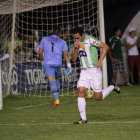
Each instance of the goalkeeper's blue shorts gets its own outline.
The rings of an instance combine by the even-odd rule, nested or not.
[[[44,64],[45,76],[49,77],[49,76],[57,78],[59,78],[61,73],[61,65],[56,65],[52,64],[54,65],[46,64],[45,66]]]

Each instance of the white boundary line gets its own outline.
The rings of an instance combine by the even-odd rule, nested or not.
[[[47,105],[51,104],[49,103],[45,103],[41,104],[33,105],[20,107],[14,109],[12,110],[17,110],[26,109],[38,106]]]
[[[43,125],[41,126],[45,125],[43,126],[48,125],[73,125],[73,123],[72,122],[68,122],[64,123],[63,122],[57,123],[53,123],[49,122],[51,123],[35,123],[37,124],[33,123],[27,123],[29,124],[25,123],[19,123],[15,124],[17,123],[13,124],[15,123],[11,124],[1,123],[0,126],[5,126],[3,125],[8,126],[34,126]],[[104,122],[100,121],[102,122],[89,122],[86,124],[140,124],[140,122],[131,121],[121,122],[112,122],[106,121],[108,122]]]
[[[27,106],[19,107],[12,110],[15,110],[28,109],[29,108],[41,106],[46,105],[51,105],[53,103],[41,103],[43,104],[39,104]],[[62,105],[68,103],[69,102],[76,101],[78,100],[68,100],[66,101],[62,101]]]
[[[66,93],[62,94],[62,93],[58,96],[61,97],[74,97],[78,95],[77,90],[75,92],[71,92],[68,96]],[[46,98],[51,98],[54,96],[50,95],[51,96],[43,95],[45,96],[41,95],[32,95],[28,94],[30,95],[26,94],[28,95],[25,94],[25,96],[29,97],[29,96],[33,97]],[[137,92],[139,91],[139,92],[139,93],[130,93],[131,94],[126,93],[128,94],[121,94],[120,92],[119,96],[127,95],[136,94],[140,94],[140,93],[139,89],[138,91],[137,89],[136,92]],[[112,93],[112,94],[116,94],[117,95],[116,93]],[[131,87],[130,86],[130,88],[131,88]],[[72,94],[71,95],[71,93],[72,93]],[[73,95],[73,93],[74,93],[74,94]],[[19,95],[20,97],[20,94]]]
[[[50,95],[50,96],[45,95],[47,96],[34,95],[25,95],[25,97],[23,98],[29,97],[33,97],[46,98],[52,98],[54,96]],[[67,94],[59,95],[59,97],[75,97],[79,94],[77,92],[76,94],[72,95],[74,94],[65,95]],[[136,94],[140,94],[140,92],[139,90],[136,91],[137,92],[139,91],[139,93],[127,93],[125,94],[126,93],[122,94],[120,92],[119,96],[122,96]],[[119,94],[113,93],[111,94],[115,94],[117,96]],[[20,97],[20,94],[19,95]],[[17,94],[17,96],[18,96],[18,95]]]
[[[13,110],[17,110],[26,109],[39,106],[47,105],[51,105],[51,103],[41,103],[43,104],[38,104],[34,105],[26,106],[14,108]],[[126,94],[128,93],[124,94],[118,94],[120,95],[116,94],[115,97],[118,96],[118,97],[121,96],[125,96],[130,95],[130,94]],[[63,101],[62,104],[63,104],[73,101],[78,101],[76,100],[66,100],[68,101]],[[133,94],[139,94],[137,93],[131,93],[131,96]],[[112,97],[113,97],[113,96],[112,95]]]

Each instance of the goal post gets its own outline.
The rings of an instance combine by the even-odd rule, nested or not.
[[[51,35],[53,30],[56,26],[60,26],[62,30],[62,38],[66,41],[68,48],[70,59],[73,49],[73,45],[74,41],[72,37],[72,29],[77,26],[82,26],[86,34],[91,35],[104,42],[105,42],[104,23],[103,0],[6,0],[0,2],[0,21],[1,19],[0,28],[0,50],[1,72],[1,78],[0,87],[1,85],[0,97],[4,97],[11,94],[15,94],[46,97],[51,97],[49,90],[49,85],[44,72],[42,64],[38,58],[38,51],[40,42],[43,37]],[[63,56],[63,65],[62,65],[60,81],[61,89],[60,96],[73,96],[77,95],[76,87],[80,72],[80,68],[79,61],[72,63],[72,72],[69,76],[65,76],[64,72],[66,68],[66,64]],[[104,59],[102,68],[103,74],[103,87],[105,88],[107,85],[107,72],[106,59]],[[2,104],[1,100],[0,104]]]
[[[10,93],[11,81],[11,80],[13,65],[13,55],[12,55],[14,51],[14,36],[15,28],[16,20],[15,22],[16,18],[16,1],[18,0],[13,0],[13,12],[12,25],[12,29],[11,44],[11,54],[9,58],[9,64],[10,62],[9,67],[9,72],[8,79],[9,79],[8,84],[7,95],[6,93],[7,97]]]
[[[0,110],[4,109],[3,108],[3,101],[2,92],[2,88],[1,75],[1,61],[0,64]]]
[[[98,0],[99,14],[99,25],[100,31],[99,29],[100,35],[100,37],[101,41],[105,42],[105,36],[104,21],[104,11],[103,0]],[[106,56],[103,61],[102,71],[103,77],[103,88],[106,88],[108,84],[107,71],[107,63]]]

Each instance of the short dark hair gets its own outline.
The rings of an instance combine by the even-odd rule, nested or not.
[[[54,35],[58,35],[61,34],[61,28],[59,27],[54,27],[53,32]]]
[[[84,32],[82,28],[81,27],[77,27],[73,29],[73,34],[77,34],[78,33],[82,36]]]
[[[116,25],[113,29],[113,35],[115,35],[115,33],[119,30],[121,30],[121,28],[117,26]]]

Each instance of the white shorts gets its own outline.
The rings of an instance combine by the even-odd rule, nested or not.
[[[101,92],[102,90],[102,73],[100,68],[90,68],[86,69],[82,69],[81,71],[79,80],[77,84],[77,88],[80,87],[84,87],[90,89],[90,87],[92,88],[94,92]]]

